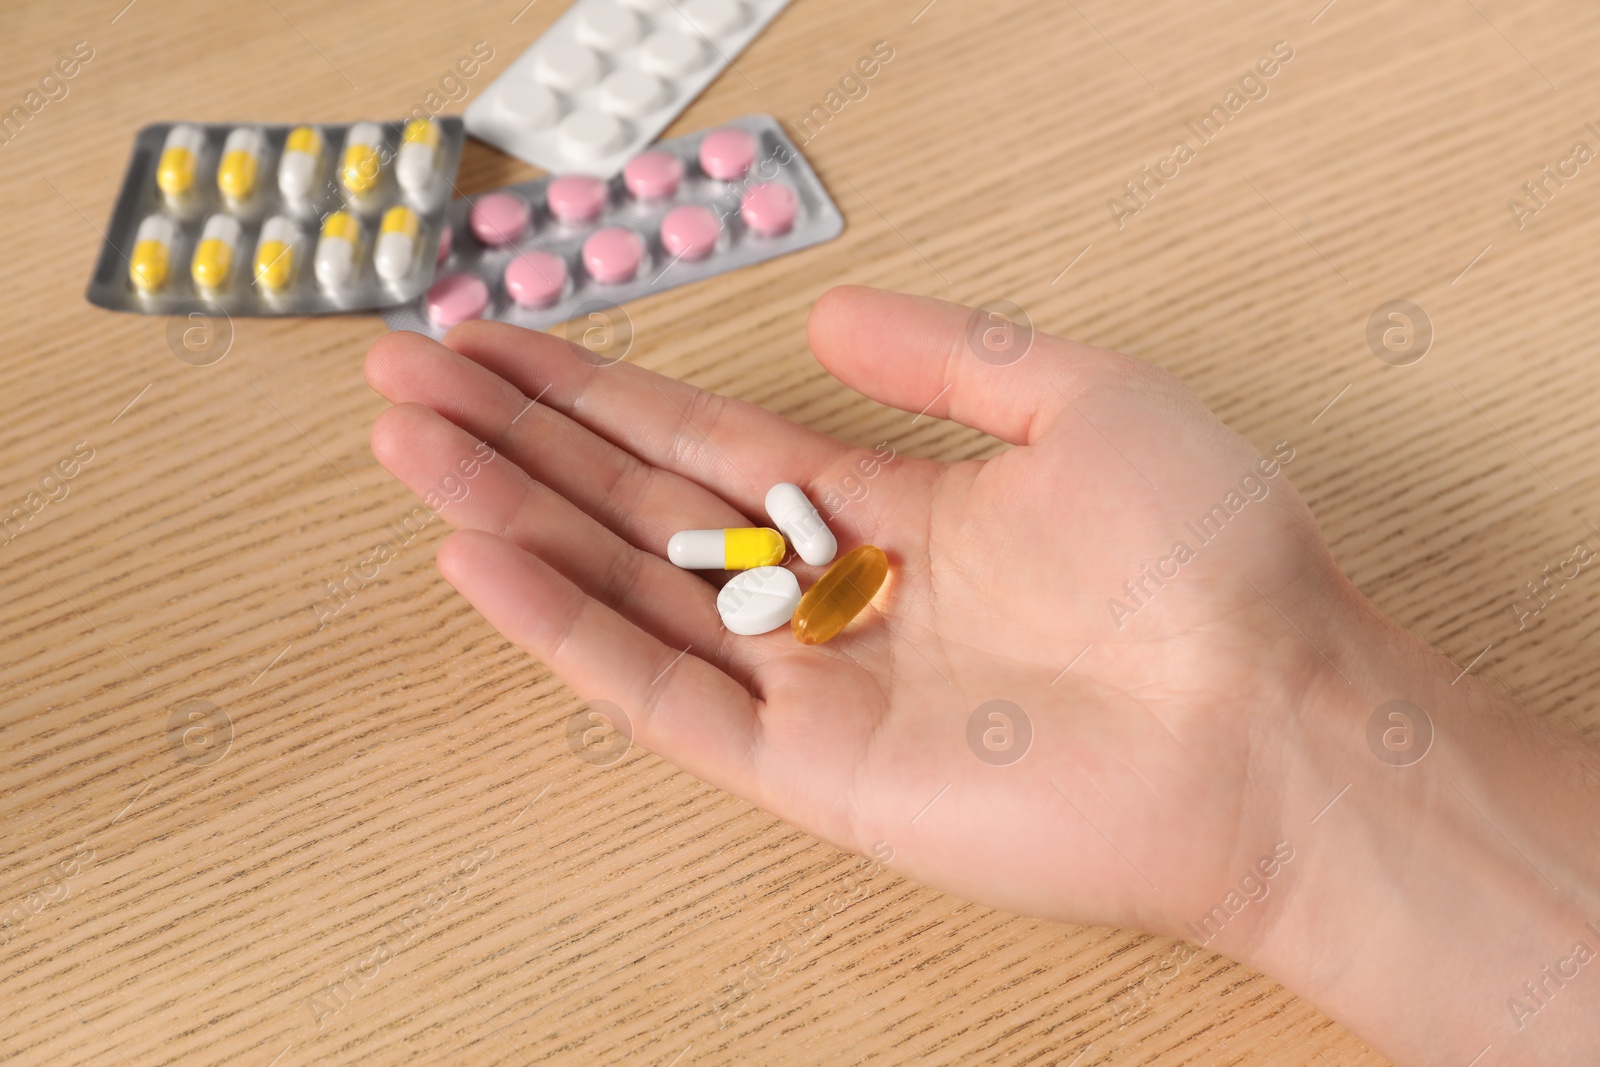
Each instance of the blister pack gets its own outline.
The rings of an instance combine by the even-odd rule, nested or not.
[[[613,305],[763,261],[830,240],[843,231],[843,218],[813,171],[773,117],[754,114],[717,128],[662,142],[629,161],[621,175],[607,182],[586,174],[546,177],[452,203],[448,218],[449,230],[438,276],[425,297],[383,310],[389,327],[440,336],[453,325],[471,318],[491,318],[535,329],[564,321],[587,309]]]
[[[788,0],[578,0],[465,110],[466,127],[474,136],[553,173],[579,173],[608,178],[645,147],[787,6]]]
[[[87,293],[90,303],[113,310],[166,315],[204,299],[233,316],[276,316],[370,309],[411,299],[426,290],[433,276],[438,244],[463,145],[464,127],[459,118],[440,117],[396,122],[310,125],[154,124],[139,132]]]

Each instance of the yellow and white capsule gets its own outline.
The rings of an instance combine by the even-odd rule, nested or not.
[[[254,264],[254,275],[257,286],[269,293],[281,293],[292,284],[295,274],[301,235],[298,226],[286,216],[276,214],[263,225],[257,245]]]
[[[733,528],[723,529],[680,531],[669,539],[667,551],[669,561],[682,569],[707,569],[744,570],[775,565],[783,559],[786,553],[784,538],[775,530],[764,528]]]
[[[169,199],[180,199],[193,191],[196,174],[204,145],[204,135],[198,127],[187,124],[174,125],[167,135],[157,168],[157,185]]]
[[[241,223],[234,216],[218,213],[207,219],[191,264],[191,276],[197,288],[208,291],[221,291],[231,282],[233,263],[242,233]]]
[[[436,169],[440,131],[438,124],[430,119],[413,119],[405,126],[395,165],[396,177],[403,191],[413,198],[420,198],[426,194]]]
[[[389,208],[383,215],[374,249],[374,267],[379,277],[386,282],[397,282],[411,272],[416,259],[415,252],[419,223],[417,213],[403,205],[396,205]]]
[[[217,172],[217,185],[223,196],[233,202],[247,201],[255,193],[262,159],[266,152],[266,140],[261,130],[255,127],[238,127],[231,131],[225,141]]]
[[[143,219],[138,229],[130,264],[130,281],[140,293],[152,293],[161,290],[167,282],[173,246],[177,239],[178,229],[174,221],[165,215],[155,214]]]
[[[354,215],[342,211],[329,214],[324,221],[314,257],[313,269],[319,283],[328,289],[337,289],[346,285],[354,278],[361,241],[360,223]]]
[[[383,132],[380,126],[369,121],[352,125],[347,136],[340,171],[340,180],[347,192],[358,195],[368,193],[377,187],[380,175]]]
[[[278,176],[279,189],[284,198],[291,201],[301,201],[310,197],[321,171],[325,145],[322,134],[315,126],[299,126],[290,131],[285,142],[284,152],[279,163]]]

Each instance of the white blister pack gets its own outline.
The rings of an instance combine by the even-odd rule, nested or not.
[[[451,326],[471,318],[489,318],[537,329],[819,244],[840,235],[844,220],[822,184],[774,117],[753,114],[712,129],[664,141],[631,159],[621,175],[607,182],[586,174],[541,178],[452,202],[441,241],[439,271],[425,297],[382,309],[389,327],[441,337]]]
[[[788,0],[578,0],[556,22],[467,108],[464,117],[467,130],[474,136],[551,172],[610,177],[646,146],[787,6]]]

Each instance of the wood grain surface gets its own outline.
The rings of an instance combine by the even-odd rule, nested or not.
[[[651,1064],[1378,1064],[1381,1057],[1271,980],[1206,952],[1178,966],[1163,938],[1017,919],[928,890],[818,842],[612,738],[582,735],[584,707],[541,666],[509,646],[437,576],[432,559],[444,522],[403,525],[417,503],[373,461],[366,435],[385,403],[363,383],[363,351],[385,329],[378,316],[222,322],[205,367],[175,357],[184,322],[97,311],[82,296],[135,129],[155,120],[341,121],[399,116],[429,96],[456,114],[562,11],[561,0],[457,0],[453,3],[99,0],[5,7],[0,107],[18,106],[80,41],[93,55],[0,145],[4,359],[0,371],[0,514],[25,509],[1,542],[0,1059],[46,1064],[577,1063]],[[1535,616],[1519,615],[1526,582],[1600,532],[1595,480],[1600,164],[1568,165],[1576,141],[1600,151],[1600,9],[1571,0],[1026,2],[797,0],[668,131],[669,136],[762,110],[808,131],[804,150],[848,219],[835,243],[628,305],[639,364],[760,403],[848,440],[946,459],[992,454],[992,439],[868,403],[825,376],[805,348],[806,309],[831,284],[862,282],[968,302],[1011,300],[1041,329],[1141,355],[1180,374],[1223,419],[1258,443],[1294,442],[1293,480],[1313,505],[1343,566],[1376,602],[1470,668],[1594,732],[1600,580],[1584,573]],[[1368,320],[1394,299],[1416,304],[1432,345],[1375,358]],[[491,149],[469,144],[459,186],[472,194],[536,173]],[[328,592],[384,542],[396,556],[342,599]],[[481,40],[495,53],[480,75],[455,87],[445,76]],[[881,41],[893,57],[862,84],[841,81]],[[1189,127],[1218,106],[1228,121],[1207,142]],[[1240,86],[1275,45],[1293,59]]]

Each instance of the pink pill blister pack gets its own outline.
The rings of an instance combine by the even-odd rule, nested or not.
[[[475,317],[538,328],[825,242],[841,234],[844,220],[822,184],[775,119],[755,114],[703,132],[659,143],[628,161],[621,175],[608,181],[581,174],[540,179],[453,202],[440,243],[438,272],[430,289],[419,300],[383,309],[389,327],[440,337],[455,324]]]
[[[647,145],[787,6],[788,0],[578,0],[466,110],[464,120],[470,134],[553,173],[578,173],[610,178]]]

